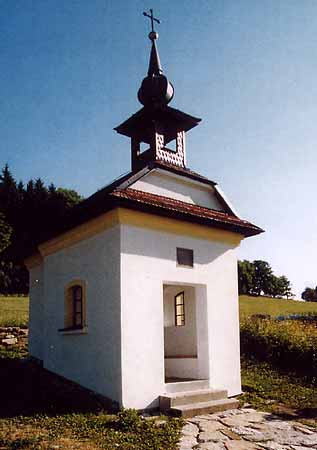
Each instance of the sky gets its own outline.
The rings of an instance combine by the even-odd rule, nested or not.
[[[242,217],[265,229],[265,234],[243,240],[238,253],[240,259],[260,259],[268,261],[277,275],[285,274],[290,280],[297,296],[308,286],[317,286],[317,210],[316,206],[317,130],[317,2],[313,0],[150,0],[68,0],[64,2],[53,0],[0,0],[0,168],[7,162],[16,179],[25,181],[40,177],[46,182],[76,190],[86,197],[130,169],[130,140],[112,130],[141,107],[137,100],[137,91],[147,71],[150,47],[148,21],[141,13],[153,7],[156,16],[160,18],[158,47],[164,72],[174,85],[175,93],[171,106],[203,119],[201,124],[186,135],[188,167],[217,182]]]

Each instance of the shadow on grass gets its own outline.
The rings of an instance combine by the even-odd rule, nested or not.
[[[274,416],[279,416],[277,417],[281,420],[293,421],[292,420],[296,421],[300,419],[317,419],[317,409],[316,407],[312,407],[300,409],[294,409],[288,408],[283,405],[278,405],[275,410],[274,412]]]
[[[69,381],[44,369],[32,361],[20,359],[0,358],[0,417],[3,418],[13,417],[21,415],[26,416],[32,416],[36,414],[54,415],[76,413],[98,413],[104,411],[112,412],[115,410],[114,405],[92,392],[83,388],[77,384]]]
[[[273,413],[272,420],[278,416],[280,420],[307,420],[312,423],[316,423],[317,415],[317,379],[305,376],[301,377],[296,373],[287,371],[266,362],[260,361],[256,358],[242,354],[241,362],[242,372],[242,388],[244,393],[241,397],[241,401],[245,401],[258,409],[271,412]]]

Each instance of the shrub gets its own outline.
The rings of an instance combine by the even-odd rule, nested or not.
[[[119,428],[123,431],[135,431],[140,427],[142,423],[142,419],[138,412],[134,409],[124,409],[118,413],[118,419],[117,423]]]
[[[241,353],[249,357],[252,356],[260,360],[270,362],[284,369],[294,372],[301,373],[313,378],[317,376],[317,329],[315,324],[309,321],[289,319],[281,320],[265,320],[253,317],[242,321],[240,329],[241,339]]]
[[[250,318],[252,319],[250,320],[257,319],[266,320],[270,320],[271,318],[270,314],[259,313],[255,313],[257,314],[253,314]]]

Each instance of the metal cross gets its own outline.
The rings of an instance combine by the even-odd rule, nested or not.
[[[151,19],[151,22],[152,32],[154,32],[154,21],[158,23],[159,24],[160,24],[160,20],[154,17],[153,13],[153,9],[150,9],[150,14],[149,14],[145,12],[143,12],[143,15]]]

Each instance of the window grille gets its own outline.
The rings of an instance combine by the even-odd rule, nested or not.
[[[180,265],[184,266],[193,267],[194,263],[194,258],[193,251],[192,249],[178,248],[177,249],[176,253],[177,259],[177,264]]]

